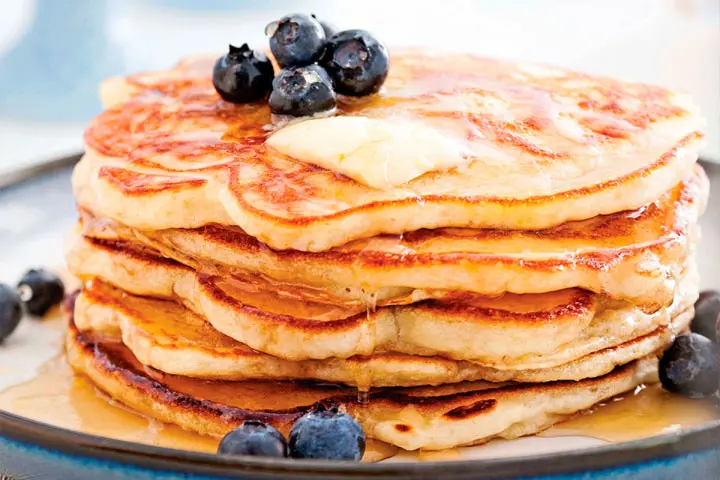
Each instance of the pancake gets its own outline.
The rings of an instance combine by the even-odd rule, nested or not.
[[[102,89],[107,110],[93,120],[85,134],[86,154],[73,181],[79,203],[98,204],[98,214],[141,230],[200,227],[208,224],[234,225],[275,249],[323,251],[359,238],[445,227],[460,227],[532,230],[642,207],[658,198],[691,172],[702,140],[701,123],[687,97],[662,88],[523,63],[508,62],[467,55],[410,50],[393,52],[389,76],[381,93],[358,99],[341,98],[335,117],[274,124],[265,102],[237,105],[221,101],[210,80],[214,57],[188,59],[172,69],[110,80]],[[410,174],[406,181],[380,186],[364,178],[384,172]],[[341,162],[347,152],[358,164],[376,165],[373,171],[351,171]],[[425,157],[424,146],[443,155]],[[379,160],[384,151],[399,153]]]
[[[675,334],[687,329],[693,315],[691,310],[683,312],[668,325],[618,346],[596,352],[564,365],[545,369],[513,370],[500,370],[465,361],[456,361],[436,356],[427,357],[388,352],[342,359],[332,358],[322,360],[288,361],[259,352],[218,332],[204,320],[176,302],[129,295],[101,281],[95,280],[80,294],[75,304],[74,321],[80,332],[89,331],[107,338],[120,338],[141,363],[168,374],[208,379],[237,380],[313,380],[365,387],[437,385],[471,380],[539,382],[562,380],[581,380],[605,375],[617,366],[626,364],[665,348]]]
[[[455,229],[425,230],[407,233],[401,237],[385,235],[361,240],[321,253],[273,250],[239,229],[214,225],[196,229],[175,229],[156,231],[138,231],[83,211],[83,227],[85,235],[101,238],[116,238],[143,243],[201,272],[224,275],[259,274],[275,283],[275,288],[292,287],[295,295],[319,302],[353,304],[369,302],[375,305],[401,304],[441,296],[448,290],[472,291],[488,295],[506,293],[539,293],[578,287],[628,301],[650,312],[672,302],[676,278],[697,236],[696,220],[707,205],[708,179],[698,164],[692,175],[655,201],[636,210],[566,224],[543,231],[510,231]]]
[[[71,246],[67,258],[70,271],[82,278],[98,277],[132,294],[178,299],[222,333],[259,351],[281,358],[294,361],[335,357],[344,358],[384,351],[467,360],[498,369],[530,369],[554,367],[650,333],[693,305],[698,296],[697,275],[692,260],[677,289],[676,301],[653,314],[645,314],[636,306],[578,289],[541,294],[488,297],[461,291],[442,299],[371,310],[315,303],[277,295],[273,288],[252,277],[216,277],[198,274],[187,266],[159,256],[147,249],[139,250],[127,243],[78,237]]]
[[[77,373],[87,375],[95,385],[116,400],[145,415],[206,435],[220,437],[245,420],[256,419],[273,425],[286,434],[295,420],[320,403],[344,407],[359,420],[368,436],[411,450],[422,449],[434,450],[484,442],[494,437],[511,438],[533,434],[597,403],[657,379],[657,361],[654,355],[618,368],[602,377],[574,382],[555,382],[540,384],[495,384],[484,382],[470,382],[453,385],[372,391],[366,404],[358,404],[356,390],[342,387],[295,382],[251,382],[204,381],[165,374],[143,367],[121,343],[105,340],[100,336],[79,332],[70,321],[66,345],[69,362]]]

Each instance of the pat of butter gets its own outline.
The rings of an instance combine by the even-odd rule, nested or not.
[[[418,122],[385,120],[351,116],[337,116],[303,121],[283,128],[271,135],[267,143],[279,152],[301,161],[314,164],[349,177],[371,187],[383,189],[403,184],[428,172],[446,169],[466,164],[471,161],[472,153],[462,142],[445,137],[433,128]]]

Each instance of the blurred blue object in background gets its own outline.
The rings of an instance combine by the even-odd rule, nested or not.
[[[0,115],[21,120],[61,121],[84,120],[99,112],[101,108],[96,94],[98,82],[109,75],[122,72],[120,52],[108,40],[106,29],[107,0],[37,0],[30,27],[18,43],[0,56]]]

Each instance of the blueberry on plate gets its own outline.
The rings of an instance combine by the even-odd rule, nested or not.
[[[326,39],[328,39],[337,33],[337,29],[331,24],[326,21],[317,19],[316,15],[312,14],[311,17],[315,19],[319,22],[323,29],[326,37]]]
[[[17,286],[17,290],[28,311],[31,315],[42,317],[53,307],[61,303],[64,297],[65,291],[64,285],[59,276],[45,269],[31,269],[24,274]]]
[[[336,105],[336,95],[333,89],[331,81],[324,69],[316,65],[312,65],[304,67],[295,67],[283,70],[274,78],[273,87],[269,100],[269,105],[272,112],[276,114],[299,116],[309,115],[333,109]]]
[[[229,45],[229,52],[216,61],[213,71],[213,85],[222,98],[232,103],[250,103],[265,98],[271,89],[274,73],[272,63],[263,53],[251,50],[247,44],[243,44],[240,48]]]
[[[662,385],[666,390],[693,398],[702,398],[714,394],[720,386],[720,361],[714,344],[708,339],[696,333],[678,336],[671,345],[664,353],[659,362],[659,374]]]
[[[22,302],[17,292],[9,286],[5,284],[0,284],[0,344],[14,332],[21,320],[23,315],[23,311]]]
[[[326,409],[321,407],[297,420],[290,433],[289,439],[290,457],[331,460],[352,460],[359,461],[363,456],[365,449],[365,434],[359,423],[349,414],[339,411],[337,407]]]
[[[279,21],[270,23],[266,28],[265,32],[270,38],[270,49],[278,64],[283,68],[294,66],[307,66],[317,61],[323,53],[326,38],[323,26],[313,17],[302,14],[293,14],[283,17]]]
[[[285,438],[278,430],[271,426],[258,421],[245,421],[244,423],[227,434],[221,441],[218,448],[218,454],[263,456],[284,458],[289,456],[288,446]]]
[[[329,39],[323,56],[319,62],[327,71],[334,83],[337,93],[352,96],[363,96],[377,92],[385,81],[389,68],[389,60],[387,50],[383,44],[366,31],[362,30],[348,30],[338,33]]]
[[[716,329],[718,318],[720,314],[720,292],[713,290],[707,290],[700,293],[700,295],[694,306],[695,312],[691,325],[691,331],[704,336],[713,341],[717,341],[717,336]]]

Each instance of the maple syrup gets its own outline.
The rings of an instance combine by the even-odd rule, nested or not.
[[[720,405],[708,400],[700,400],[690,399],[664,390],[658,383],[647,387],[639,387],[634,391],[598,405],[586,413],[580,414],[541,433],[543,437],[576,436],[590,437],[609,442],[619,442],[636,440],[669,433],[698,426],[720,420]]]
[[[96,389],[85,377],[73,374],[64,355],[52,359],[42,367],[35,378],[0,392],[0,409],[55,426],[85,433],[161,447],[212,453],[217,449],[218,439],[189,432],[173,425],[165,424],[131,411]],[[652,385],[613,399],[557,425],[538,435],[545,437],[577,436],[590,437],[609,442],[630,441],[673,432],[702,425],[720,419],[720,406],[709,401],[688,399],[665,391],[658,385]],[[369,440],[364,461],[378,461],[395,455],[400,449],[382,442]],[[463,449],[449,449],[437,452],[418,452],[409,457],[416,461],[449,461],[463,458]]]
[[[51,360],[42,367],[33,379],[0,392],[0,409],[47,424],[88,434],[161,447],[209,453],[215,453],[220,439],[189,432],[174,425],[162,423],[130,410],[96,389],[92,383],[83,376],[73,374],[65,356],[61,355]],[[363,461],[375,462],[397,454],[398,448],[377,440],[368,440]]]

